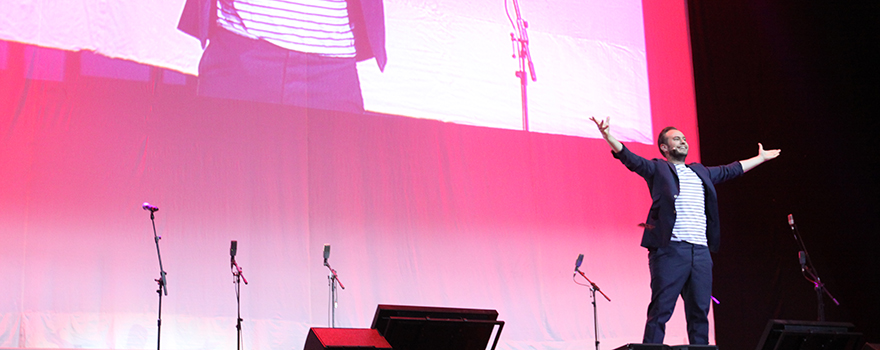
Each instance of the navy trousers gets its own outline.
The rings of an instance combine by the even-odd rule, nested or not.
[[[689,341],[693,345],[708,345],[709,322],[708,317],[711,300],[712,278],[712,259],[708,247],[684,242],[670,242],[669,246],[649,250],[649,267],[651,278],[652,297],[648,309],[643,343],[663,344],[665,334],[665,324],[672,316],[677,299],[681,296],[684,303]]]
[[[292,105],[304,107],[352,112],[364,112],[362,95],[358,77],[355,58],[338,58],[294,51],[281,48],[266,41],[247,38],[220,28],[213,33],[200,61],[199,70],[198,94],[203,96]]]

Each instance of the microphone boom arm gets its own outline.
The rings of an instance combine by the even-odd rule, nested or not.
[[[802,273],[805,279],[812,283],[813,283],[817,298],[817,321],[825,321],[824,295],[827,295],[838,307],[840,304],[827,289],[821,280],[808,252],[803,239],[799,233],[792,214],[788,214],[788,222],[791,228],[794,238],[803,254],[803,258]]]
[[[603,292],[602,292],[598,285],[591,281],[583,272],[578,269],[576,269],[577,274],[578,273],[585,279],[590,283],[591,288],[600,293],[606,300],[610,302],[612,300]]]

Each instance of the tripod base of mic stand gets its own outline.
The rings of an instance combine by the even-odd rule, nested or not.
[[[614,349],[615,350],[685,350],[690,349],[694,350],[698,349],[711,350],[717,350],[719,347],[712,345],[677,345],[671,346],[663,344],[652,344],[630,343]]]

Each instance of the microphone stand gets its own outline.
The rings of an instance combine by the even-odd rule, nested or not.
[[[511,40],[514,44],[514,58],[519,58],[519,69],[515,74],[520,80],[521,89],[522,111],[523,131],[529,131],[527,97],[527,83],[526,68],[528,67],[530,75],[532,81],[536,81],[536,76],[533,63],[531,59],[529,47],[529,41],[527,32],[528,24],[522,17],[519,7],[518,0],[513,0],[516,17],[516,35],[513,33],[510,34]]]
[[[583,272],[576,268],[575,271],[581,275],[585,279],[589,282],[593,310],[594,322],[594,328],[595,344],[596,350],[599,350],[599,345],[600,343],[598,335],[598,320],[597,313],[596,292],[598,291],[607,301],[611,301],[609,297],[605,293],[601,291],[597,284],[591,281]]]
[[[157,350],[159,350],[161,346],[161,324],[162,302],[163,294],[167,297],[167,288],[166,273],[163,268],[159,244],[160,236],[158,236],[155,224],[155,212],[159,209],[148,209],[150,212],[150,218],[152,225],[160,270],[160,278],[153,280],[158,283],[158,287],[157,292],[159,297],[157,329]]]
[[[802,237],[798,233],[797,227],[794,223],[793,218],[789,217],[789,222],[794,238],[797,242],[801,250],[799,253],[799,258],[801,266],[801,271],[804,278],[813,283],[817,298],[817,307],[818,321],[823,322],[825,321],[825,307],[823,294],[828,296],[838,307],[840,304],[827,289],[821,280],[811,260]]]
[[[335,314],[336,308],[338,304],[336,284],[337,286],[337,282],[344,291],[344,286],[341,281],[340,281],[336,272],[330,265],[325,258],[324,265],[330,270],[330,275],[328,275],[328,281],[330,297],[329,311],[328,319],[329,317],[330,328],[335,328]]]
[[[247,286],[247,282],[248,283],[245,277],[244,277],[242,269],[238,266],[233,256],[231,262],[232,273],[234,278],[233,282],[235,285],[235,290],[237,306],[237,321],[236,325],[237,333],[237,350],[241,350],[242,346],[242,320],[240,310],[240,287],[242,279]]]

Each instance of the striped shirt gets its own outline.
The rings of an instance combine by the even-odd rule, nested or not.
[[[690,168],[683,164],[674,164],[679,180],[679,193],[675,199],[675,205],[676,217],[672,233],[672,241],[685,241],[694,244],[707,246],[706,230],[707,220],[706,222],[704,191],[703,184],[701,180]]]
[[[356,54],[353,34],[349,20],[346,0],[218,0],[218,24],[231,32],[254,39],[267,41],[282,48],[299,52],[319,54],[323,56],[353,58]]]

